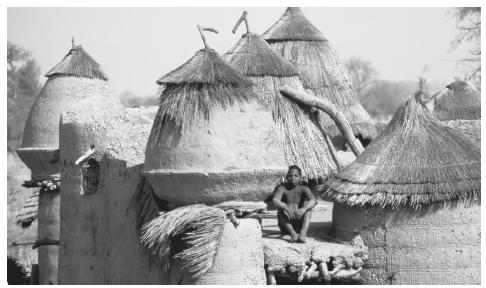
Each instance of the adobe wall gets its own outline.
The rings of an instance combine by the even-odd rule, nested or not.
[[[353,235],[360,234],[369,249],[369,258],[361,274],[365,284],[406,284],[410,285],[423,284],[480,284],[481,259],[480,218],[480,204],[475,204],[469,207],[459,203],[445,207],[440,204],[426,206],[418,211],[411,208],[403,208],[399,210],[342,206],[335,203],[333,210],[333,228],[336,238],[348,241]]]
[[[39,195],[38,214],[37,239],[43,239],[45,238],[58,241],[60,233],[59,208],[60,210],[60,194],[59,189],[51,191],[40,191]],[[55,245],[44,245],[38,247],[39,283],[42,285],[47,285],[58,284],[57,278],[58,272],[58,256],[59,246]]]
[[[148,257],[138,243],[138,237],[135,227],[134,216],[126,210],[140,178],[139,171],[144,159],[144,147],[149,134],[153,119],[148,119],[146,109],[151,110],[153,116],[156,107],[135,109],[128,113],[118,100],[112,97],[97,100],[88,99],[79,103],[77,108],[63,114],[60,125],[60,153],[62,186],[60,215],[61,219],[59,258],[59,284],[165,284],[166,277],[155,267],[149,267]],[[83,183],[82,169],[74,164],[75,160],[89,149],[91,144],[95,145],[96,159],[100,167],[98,187],[94,193],[88,195],[89,190]]]
[[[139,173],[143,165],[145,144],[148,138],[155,112],[157,107],[125,109],[115,99],[105,99],[94,101],[87,100],[79,103],[77,109],[63,113],[60,126],[60,151],[62,191],[61,196],[61,224],[59,256],[59,284],[231,284],[266,284],[263,263],[263,251],[261,247],[261,228],[255,219],[242,220],[237,230],[229,221],[226,226],[213,268],[199,280],[194,282],[177,270],[177,266],[171,268],[170,275],[163,273],[157,265],[149,265],[149,258],[147,253],[139,244],[135,226],[135,216],[127,208],[140,180]],[[81,167],[74,165],[75,160],[86,152],[93,143],[95,147],[95,157],[99,166],[99,182],[97,189],[87,188],[83,181],[88,178]]]

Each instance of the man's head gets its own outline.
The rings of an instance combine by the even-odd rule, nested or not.
[[[291,184],[296,185],[300,184],[302,175],[301,173],[301,169],[296,165],[291,165],[290,167],[289,165],[288,171],[286,177],[286,179],[288,183],[293,183]]]

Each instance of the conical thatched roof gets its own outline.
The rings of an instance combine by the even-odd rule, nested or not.
[[[159,79],[157,83],[162,86],[159,107],[159,109],[156,115],[151,135],[153,135],[152,141],[158,141],[161,135],[164,127],[173,129],[175,127],[190,126],[198,119],[203,118],[208,121],[213,106],[219,106],[224,109],[238,102],[244,102],[257,97],[250,89],[252,82],[233,70],[213,49],[207,47],[200,50],[188,61]]]
[[[339,60],[337,52],[331,47],[329,42],[314,25],[306,19],[300,8],[289,7],[279,21],[264,33],[263,38],[281,55],[293,63],[300,75],[301,80],[305,88],[312,90],[317,97],[327,99],[336,105],[344,114],[353,129],[354,133],[368,139],[372,138],[376,135],[376,130],[372,121],[368,114],[361,105],[352,87],[344,66]],[[332,138],[340,135],[339,130],[329,116],[320,112],[321,122],[324,128],[329,132]]]
[[[480,152],[477,146],[472,143],[457,130],[447,126],[439,121],[415,99],[409,99],[396,113],[387,127],[366,149],[355,161],[319,188],[324,197],[328,197],[336,202],[347,205],[365,205],[396,206],[403,205],[415,207],[435,202],[464,199],[475,199],[480,197]]]
[[[265,32],[263,36],[266,41],[291,41],[295,40],[308,41],[328,41],[322,34],[304,15],[302,11],[299,7],[289,7],[278,21]]]
[[[64,58],[64,59],[48,72],[44,75],[47,77],[58,76],[69,76],[73,77],[95,79],[108,80],[108,78],[104,72],[101,69],[100,65],[85,51],[81,45],[73,46],[73,47]]]
[[[439,120],[472,120],[481,118],[481,103],[480,94],[474,87],[463,81],[458,80],[446,86],[446,90],[442,93],[433,99],[435,108],[434,112]]]
[[[281,95],[278,89],[286,84],[303,91],[303,87],[297,76],[297,72],[289,62],[274,51],[257,33],[245,33],[234,47],[224,54],[223,58],[237,71],[250,78],[254,84],[253,89],[261,98],[272,114],[274,121],[279,129],[287,160],[289,165],[294,164],[300,166],[308,177],[315,178],[321,177],[326,178],[335,167],[323,135],[311,119],[311,114],[308,108],[303,107]]]
[[[234,69],[243,75],[248,76],[265,76],[288,77],[298,76],[298,73],[290,62],[280,56],[256,33],[244,33],[236,45],[223,55],[223,59]]]

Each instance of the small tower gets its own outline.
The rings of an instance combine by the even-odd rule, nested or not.
[[[34,103],[26,122],[21,146],[17,151],[20,158],[31,171],[31,180],[25,182],[24,187],[40,188],[38,210],[38,241],[39,284],[57,284],[58,248],[60,220],[59,215],[60,194],[59,155],[59,132],[58,128],[61,113],[75,106],[81,100],[94,94],[103,97],[109,95],[107,78],[96,61],[91,58],[81,46],[76,46],[73,38],[72,47],[62,61],[44,75],[49,78],[42,88]]]

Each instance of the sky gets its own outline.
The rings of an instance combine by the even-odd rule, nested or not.
[[[247,8],[161,8],[7,8],[7,40],[29,50],[40,66],[43,75],[60,61],[70,49],[72,37],[100,64],[109,77],[115,93],[131,92],[143,96],[153,96],[157,94],[156,80],[185,62],[204,46],[196,26],[198,24],[212,27],[218,30],[219,34],[206,33],[208,45],[222,54],[231,48],[245,31],[245,26],[241,25],[235,35],[230,32],[244,10],[248,11],[249,26],[252,32],[263,34],[286,10],[282,7],[263,8],[259,7]],[[341,62],[355,56],[371,62],[378,71],[380,79],[395,81],[416,81],[418,76],[425,76],[428,81],[446,84],[464,75],[454,61],[462,58],[468,51],[462,50],[451,51],[450,43],[458,32],[455,21],[450,12],[450,8],[348,8],[302,7],[304,14],[323,34],[338,52]]]

